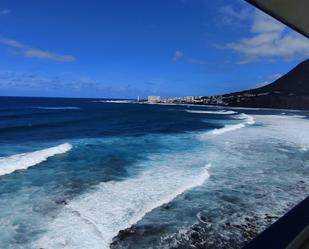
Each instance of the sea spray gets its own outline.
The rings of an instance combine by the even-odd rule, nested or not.
[[[95,191],[86,194],[68,204],[49,227],[47,233],[35,244],[36,248],[44,247],[58,249],[62,248],[87,249],[107,249],[115,236],[117,236],[118,232],[131,226],[143,218],[144,215],[156,208],[171,201],[176,197],[189,189],[202,185],[209,177],[208,169],[210,165],[199,169],[172,169],[169,167],[162,167],[144,172],[138,177],[122,181],[111,181],[99,184]]]
[[[24,170],[30,167],[37,165],[51,157],[58,154],[62,154],[67,152],[72,149],[72,145],[68,143],[65,143],[54,147],[27,153],[18,154],[6,157],[0,157],[0,175],[6,175],[18,170]]]
[[[254,118],[252,116],[242,113],[240,114],[235,116],[234,119],[238,119],[242,121],[241,123],[235,124],[229,124],[225,125],[221,128],[216,128],[210,131],[199,135],[200,138],[203,139],[207,139],[207,137],[209,134],[214,135],[219,135],[228,132],[236,130],[243,128],[247,125],[253,125],[255,122]]]
[[[221,111],[213,111],[197,110],[184,110],[189,113],[202,114],[209,114],[224,115],[230,115],[235,114],[238,112],[232,111],[223,110]]]

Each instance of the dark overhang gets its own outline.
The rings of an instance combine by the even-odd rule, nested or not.
[[[309,0],[245,0],[254,5],[258,8],[272,16],[300,33],[309,38]]]

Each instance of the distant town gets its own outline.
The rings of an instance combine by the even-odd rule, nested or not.
[[[222,96],[211,96],[207,97],[203,96],[188,96],[184,97],[166,98],[162,98],[159,96],[148,96],[147,102],[150,103],[160,103],[187,104],[200,104],[219,105],[224,105],[224,103],[222,100]]]
[[[289,72],[271,83],[258,88],[251,89],[238,92],[229,93],[221,95],[209,96],[193,96],[170,98],[162,98],[159,96],[149,96],[147,101],[144,101],[148,103],[163,103],[186,104],[217,105],[223,106],[242,107],[271,108],[286,109],[309,110],[309,58],[298,65]]]

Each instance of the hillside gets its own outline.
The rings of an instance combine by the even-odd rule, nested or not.
[[[298,65],[286,74],[275,81],[265,86],[240,92],[236,92],[219,96],[215,96],[203,97],[203,103],[208,104],[217,104],[230,106],[247,107],[273,108],[292,109],[305,109],[309,110],[309,58]]]

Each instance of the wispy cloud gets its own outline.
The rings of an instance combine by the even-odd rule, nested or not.
[[[220,20],[226,24],[233,24],[238,20],[245,20],[249,18],[252,12],[250,8],[245,7],[241,7],[229,5],[223,5],[219,10],[220,18],[223,18]]]
[[[183,61],[187,63],[193,64],[197,64],[201,65],[206,64],[206,61],[204,60],[199,59],[191,57],[186,56],[183,51],[178,50],[176,51],[175,52],[173,57],[173,61]]]
[[[181,51],[177,50],[178,51],[175,51],[173,59],[174,60],[176,61],[181,59],[184,55],[185,54]]]
[[[54,53],[47,51],[31,48],[29,48],[24,51],[24,55],[27,57],[31,58],[44,59],[57,61],[62,62],[72,62],[76,60],[76,59],[74,56],[70,55],[62,55]]]
[[[269,75],[263,79],[265,80],[255,85],[254,88],[256,88],[264,86],[273,82],[283,76],[283,74],[278,73],[276,74]]]
[[[251,26],[249,32],[251,36],[226,44],[226,48],[231,49],[239,53],[241,60],[238,62],[244,64],[264,60],[270,61],[278,59],[292,59],[305,57],[309,57],[309,40],[303,37],[297,33],[289,30],[286,26],[269,16],[260,11],[255,11],[253,18],[248,16],[245,20],[251,22]]]
[[[230,5],[224,5],[226,6],[222,6],[219,11],[223,14],[228,18],[230,18],[230,20],[235,19],[244,20],[248,18],[250,14],[250,9],[246,8],[237,9]]]
[[[66,73],[54,75],[47,75],[36,72],[26,72],[4,71],[0,71],[0,92],[20,93],[32,96],[33,94],[37,95],[37,93],[41,96],[71,96],[110,97],[117,97],[126,95],[130,96],[134,96],[138,93],[143,93],[143,91],[127,84],[116,83],[106,83],[103,81],[96,80],[90,77],[77,75],[69,73]],[[147,89],[146,93],[150,92],[152,91]]]
[[[59,54],[45,50],[38,49],[24,44],[15,40],[6,38],[4,37],[0,37],[0,43],[3,45],[13,48],[20,54],[25,57],[38,59],[51,60],[61,62],[72,62],[77,60],[74,56],[70,55]]]
[[[252,14],[252,9],[247,7],[248,6],[243,6],[243,5],[242,1],[241,4],[236,1],[231,5],[224,5],[219,8],[218,7],[218,12],[216,16],[216,24],[218,24],[221,26],[228,27],[229,30],[238,31],[244,28],[248,27],[248,23],[245,20],[249,19]]]
[[[0,9],[0,16],[2,16],[10,14],[12,12],[8,9]]]

